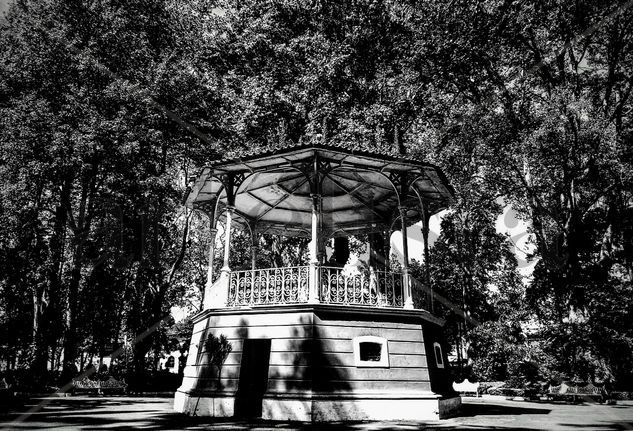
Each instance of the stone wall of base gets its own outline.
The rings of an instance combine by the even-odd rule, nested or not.
[[[219,417],[259,417],[272,420],[324,421],[361,420],[402,420],[419,421],[434,420],[453,415],[460,404],[460,398],[450,398],[452,391],[438,390],[446,387],[447,369],[440,370],[437,363],[447,363],[446,357],[437,359],[433,344],[442,340],[440,322],[422,310],[412,310],[301,304],[297,305],[240,309],[208,310],[195,319],[191,344],[182,384],[175,396],[174,410],[191,415]],[[206,351],[206,340],[212,337],[226,336],[233,348],[221,368],[211,364],[211,353]],[[383,344],[384,363],[376,364],[360,361],[360,339],[377,339]]]

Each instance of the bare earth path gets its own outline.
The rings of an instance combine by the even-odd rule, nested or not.
[[[200,430],[204,429],[219,430],[302,430],[315,429],[338,430],[571,430],[633,430],[633,402],[622,402],[614,406],[595,404],[568,405],[539,402],[510,401],[503,399],[481,399],[465,398],[461,417],[431,423],[383,422],[344,423],[310,425],[301,423],[283,423],[231,421],[217,421],[207,418],[191,418],[172,413],[172,398],[98,397],[69,397],[65,398],[44,398],[34,399],[19,407],[0,406],[0,429],[107,430],[133,429],[156,430]]]

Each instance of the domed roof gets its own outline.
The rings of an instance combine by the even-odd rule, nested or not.
[[[399,207],[404,207],[409,225],[422,218],[422,204],[430,215],[446,207],[453,200],[453,190],[438,167],[415,160],[324,145],[310,145],[282,149],[240,158],[219,161],[203,169],[187,198],[186,205],[191,208],[205,208],[219,216],[227,205],[232,205],[239,223],[246,224],[260,232],[288,236],[310,236],[312,220],[313,199],[320,199],[320,232],[330,237],[389,230],[399,215]]]

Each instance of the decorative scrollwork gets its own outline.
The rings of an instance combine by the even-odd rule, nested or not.
[[[321,301],[324,303],[346,305],[358,305],[402,307],[402,275],[398,273],[393,273],[378,271],[351,271],[333,267],[321,267]]]
[[[319,292],[321,302],[326,304],[394,307],[403,307],[403,293],[402,274],[398,273],[379,271],[351,271],[333,267],[320,267],[320,278],[321,282]],[[227,305],[232,306],[243,306],[306,303],[308,298],[309,270],[308,266],[262,269],[231,272]]]
[[[307,302],[308,280],[308,266],[304,267],[296,267],[261,269],[231,272],[227,305],[232,306],[286,304]]]

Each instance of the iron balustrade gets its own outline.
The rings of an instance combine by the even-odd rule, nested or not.
[[[381,271],[366,268],[356,269],[321,266],[321,283],[320,302],[330,304],[353,305],[363,305],[387,307],[403,307],[403,278],[401,273]]]
[[[401,273],[376,270],[318,266],[318,290],[319,301],[325,304],[375,306],[380,307],[403,307],[403,278]],[[227,306],[250,306],[284,304],[308,303],[310,273],[309,266],[289,267],[231,271],[229,281]]]
[[[228,306],[242,306],[304,303],[308,300],[309,266],[296,266],[289,267],[261,269],[237,271],[231,271],[229,283]]]

